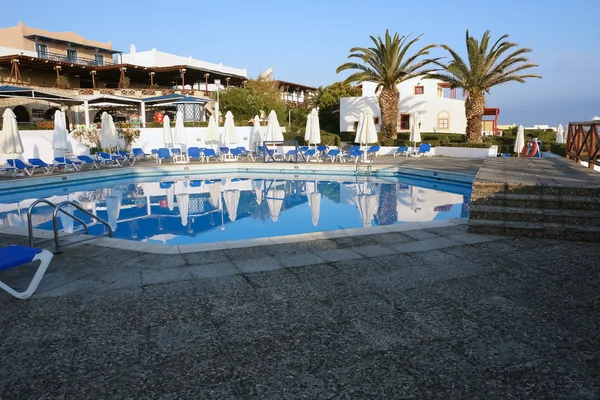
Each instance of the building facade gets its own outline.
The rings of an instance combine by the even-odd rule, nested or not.
[[[411,113],[418,113],[420,120],[420,132],[465,133],[466,129],[466,122],[464,101],[456,98],[456,91],[449,89],[442,81],[423,79],[417,77],[398,84],[400,95],[398,125],[398,132],[410,131],[412,122]],[[374,114],[376,128],[379,132],[381,127],[381,114],[376,89],[376,84],[372,82],[363,82],[362,87],[362,96],[356,97],[342,98],[340,104],[340,131],[355,131],[361,114],[365,108],[370,108]]]

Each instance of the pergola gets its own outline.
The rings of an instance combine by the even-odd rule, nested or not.
[[[101,95],[87,96],[83,97],[84,113],[86,126],[90,126],[89,107],[92,106],[128,106],[139,109],[143,127],[145,127],[145,104],[143,99],[121,96],[102,94]]]
[[[168,95],[158,96],[146,98],[144,100],[145,104],[152,107],[171,106],[182,112],[184,121],[205,121],[205,105],[213,99],[208,98],[189,96],[178,94],[170,94]]]
[[[493,135],[497,135],[498,117],[500,112],[500,108],[484,108],[484,112],[483,116],[493,116],[493,119],[489,119],[486,121],[492,121],[493,131]]]
[[[14,97],[23,98],[30,98],[32,99],[46,101],[58,104],[62,104],[70,106],[73,105],[79,105],[83,103],[83,100],[71,97],[50,93],[30,88],[5,85],[7,86],[0,86],[0,97],[16,98]]]

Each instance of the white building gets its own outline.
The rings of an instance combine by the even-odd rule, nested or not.
[[[398,88],[400,93],[398,131],[409,131],[411,127],[411,113],[418,113],[421,121],[420,128],[421,132],[466,133],[466,122],[464,101],[456,98],[456,91],[448,89],[446,84],[436,80],[422,79],[418,77],[399,83]],[[356,97],[342,98],[340,104],[340,131],[355,131],[360,115],[365,108],[370,107],[375,118],[376,129],[380,132],[381,124],[381,114],[378,99],[375,92],[376,84],[371,82],[363,82],[362,87],[362,96]]]

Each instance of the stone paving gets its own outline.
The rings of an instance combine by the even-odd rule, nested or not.
[[[524,239],[468,234],[464,225],[259,247],[173,255],[149,254],[82,244],[67,247],[54,260],[37,293],[30,300],[16,300],[0,293],[0,399],[102,399],[111,398],[175,399],[410,398],[443,399],[524,399],[533,398],[600,399],[600,268],[597,244],[543,239]],[[22,286],[32,267],[0,272],[0,278]],[[0,245],[24,242],[25,238],[0,234]]]

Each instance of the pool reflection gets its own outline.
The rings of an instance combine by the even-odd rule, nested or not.
[[[315,180],[228,178],[184,180],[174,178],[168,181],[120,184],[93,190],[77,191],[45,197],[54,203],[70,199],[108,222],[113,229],[115,238],[173,244],[185,244],[268,237],[331,230],[420,222],[468,216],[469,195],[465,187],[459,187],[455,192],[401,183],[369,181],[325,181]],[[3,225],[26,226],[26,209],[39,196],[6,204],[0,204],[0,220]],[[41,229],[53,229],[50,207],[35,208],[33,219],[34,226]],[[106,234],[106,226],[95,223],[78,211],[76,216],[91,222],[90,233],[94,235]],[[61,220],[63,230],[76,233],[82,230],[80,224]]]

